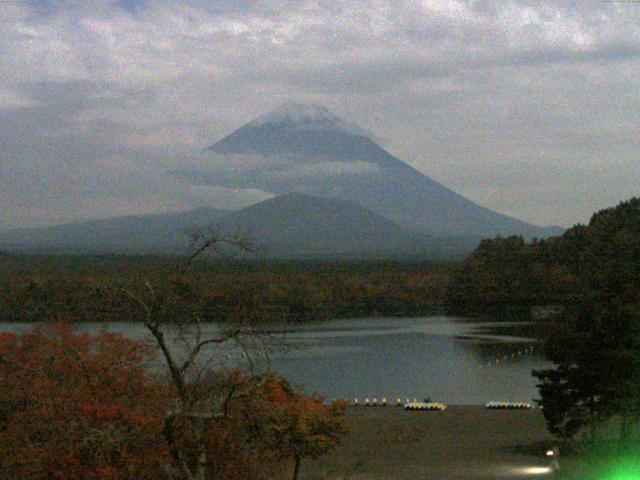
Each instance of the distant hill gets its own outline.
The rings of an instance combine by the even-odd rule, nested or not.
[[[300,192],[352,201],[414,232],[438,236],[456,236],[491,237],[498,235],[519,235],[543,238],[563,232],[559,227],[542,228],[490,210],[467,199],[428,177],[390,154],[379,146],[358,127],[346,123],[321,105],[289,103],[246,124],[205,150],[197,167],[173,172],[196,183],[206,183],[239,188],[255,188],[274,193]],[[229,160],[220,162],[220,158]]]
[[[389,220],[353,202],[332,198],[325,198],[297,193],[290,193],[258,203],[228,215],[220,220],[221,229],[230,228],[247,233],[263,250],[263,254],[270,257],[378,257],[453,256],[468,253],[478,243],[479,239],[438,239],[409,231]]]
[[[327,198],[291,192],[233,212],[210,209],[201,209],[179,213],[121,217],[42,228],[16,230],[0,235],[0,248],[17,252],[74,253],[185,254],[190,251],[186,232],[194,226],[211,227],[222,233],[241,232],[259,248],[257,256],[269,258],[461,258],[472,251],[481,239],[477,237],[461,237],[437,238],[413,232],[353,202],[332,198]]]
[[[195,226],[206,226],[211,225],[228,212],[209,208],[200,208],[186,212],[119,217],[40,228],[21,229],[0,233],[0,248],[8,251],[60,253],[142,253],[165,254],[184,253],[188,247],[187,230]]]

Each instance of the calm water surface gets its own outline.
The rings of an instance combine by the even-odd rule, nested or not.
[[[271,352],[271,368],[308,392],[318,392],[330,398],[386,398],[393,401],[397,398],[429,398],[451,404],[476,404],[495,400],[530,401],[538,396],[530,370],[549,367],[543,358],[540,346],[536,340],[535,325],[519,322],[476,322],[465,319],[438,316],[415,318],[373,318],[331,321],[287,328],[286,334],[280,336],[287,349]],[[141,325],[123,323],[109,324],[81,324],[80,330],[95,332],[102,330],[116,331],[135,338],[143,337],[145,333]],[[29,324],[0,324],[0,331],[18,331],[32,328]]]

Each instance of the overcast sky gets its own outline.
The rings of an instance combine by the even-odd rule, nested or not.
[[[387,150],[424,173],[482,205],[540,225],[585,223],[592,212],[640,193],[640,1],[409,0],[273,1],[216,0],[71,2],[0,0],[0,229],[125,214],[186,209],[203,205],[227,208],[243,206],[266,197],[264,192],[195,186],[165,173],[259,114],[289,100],[317,102],[373,134]]]

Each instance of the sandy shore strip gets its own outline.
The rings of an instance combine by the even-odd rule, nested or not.
[[[554,444],[553,438],[546,430],[541,410],[488,410],[481,406],[450,406],[444,411],[406,411],[400,407],[389,406],[385,407],[349,407],[347,415],[350,425],[350,433],[341,446],[328,455],[318,460],[304,460],[300,477],[305,480],[348,480],[419,479],[432,480],[553,478],[549,468],[550,462],[544,452]]]

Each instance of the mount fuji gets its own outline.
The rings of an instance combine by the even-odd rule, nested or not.
[[[446,187],[395,157],[375,143],[365,131],[344,121],[322,106],[313,104],[288,103],[253,120],[204,150],[196,166],[172,172],[196,183],[238,188],[259,189],[277,195],[296,192],[351,201],[380,215],[413,232],[440,237],[458,236],[485,237],[515,234],[542,238],[561,233],[562,229],[555,227],[539,227],[481,206]]]
[[[269,199],[235,211],[222,211],[208,208],[176,213],[121,217],[41,228],[23,229],[0,233],[0,248],[13,252],[139,253],[184,254],[190,252],[185,231],[194,226],[238,229],[256,241],[266,257],[289,258],[375,258],[386,257],[459,258],[474,250],[481,238],[512,234],[542,238],[561,233],[558,227],[542,228],[490,210],[467,199],[406,164],[377,145],[367,132],[340,119],[320,105],[289,103],[253,120],[203,151],[190,166],[171,172],[193,183],[265,191]]]

